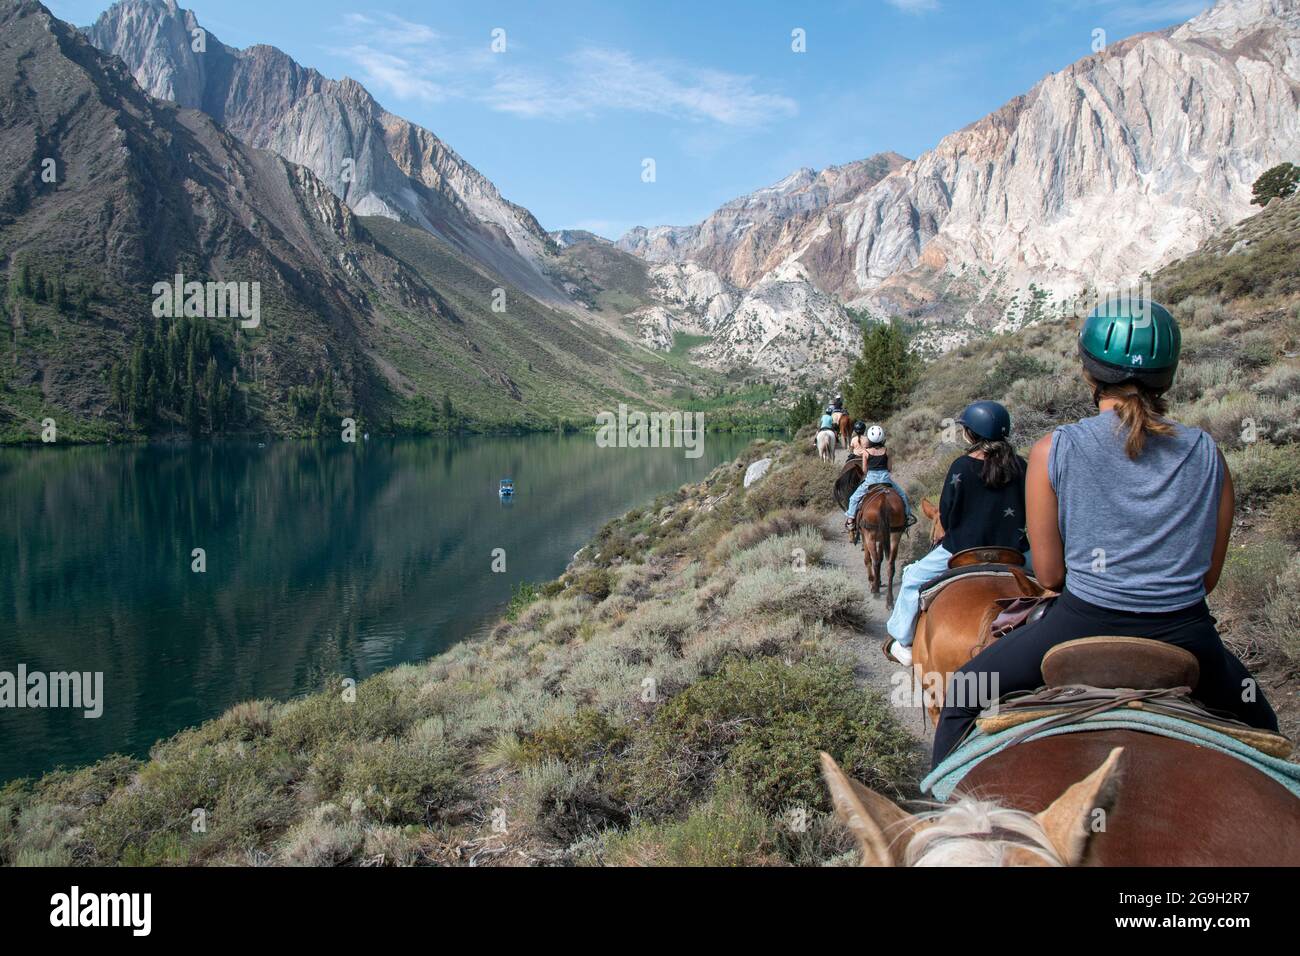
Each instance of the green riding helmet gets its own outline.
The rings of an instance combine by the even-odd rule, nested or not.
[[[1084,368],[1099,382],[1111,385],[1133,380],[1152,389],[1162,390],[1171,386],[1178,364],[1181,345],[1181,335],[1177,322],[1167,309],[1160,304],[1140,298],[1123,298],[1098,305],[1086,318],[1079,336],[1079,350]]]

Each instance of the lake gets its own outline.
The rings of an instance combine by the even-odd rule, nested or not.
[[[80,710],[0,707],[0,781],[91,761],[113,752],[143,755],[155,740],[214,716],[241,699],[284,698],[318,688],[326,674],[362,677],[400,663],[428,658],[492,624],[519,582],[552,579],[607,520],[706,474],[741,451],[751,436],[708,433],[700,459],[687,459],[681,449],[598,448],[593,434],[320,442],[0,449],[0,672],[103,672],[103,714],[87,720]],[[507,476],[515,480],[515,499],[501,501],[497,482]],[[504,548],[506,571],[492,572],[493,551]],[[204,549],[206,571],[192,571],[195,548]]]

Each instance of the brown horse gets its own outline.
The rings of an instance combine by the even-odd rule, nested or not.
[[[868,491],[860,504],[856,519],[863,546],[865,564],[873,596],[880,594],[883,563],[887,565],[886,608],[892,610],[894,603],[894,581],[896,562],[902,534],[906,527],[906,511],[901,497],[887,485]]]
[[[952,673],[968,663],[981,649],[996,609],[994,601],[1000,598],[1041,595],[1047,593],[1018,568],[1008,565],[1011,576],[958,578],[948,585],[918,617],[912,647],[914,671],[921,687],[927,712],[933,723],[937,723],[947,685]],[[936,541],[944,535],[937,509],[927,498],[921,501],[923,514],[934,522],[931,540]]]
[[[909,814],[881,795],[848,778],[828,755],[822,754],[823,769],[837,813],[856,835],[865,865],[1300,866],[1300,802],[1281,784],[1230,755],[1179,740],[1130,730],[1096,730],[1042,738],[1011,746],[979,763],[970,771],[947,806],[919,815]]]
[[[851,439],[852,431],[855,422],[846,412],[840,415],[837,427],[838,438],[845,448],[849,447]]]

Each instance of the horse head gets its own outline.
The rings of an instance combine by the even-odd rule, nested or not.
[[[921,505],[923,515],[932,522],[931,542],[936,544],[943,535],[943,530],[939,515],[939,509],[927,498],[922,498]]]
[[[1097,810],[1110,811],[1119,786],[1119,766],[1125,749],[1117,746],[1097,769],[1063,791],[1047,808],[1036,814],[969,797],[918,815],[910,814],[879,793],[848,777],[828,754],[821,753],[822,769],[838,818],[846,824],[857,840],[864,866],[1077,866],[1084,860],[1093,831],[1090,825]]]

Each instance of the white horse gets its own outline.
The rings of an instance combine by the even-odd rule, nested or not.
[[[835,433],[829,430],[823,429],[817,432],[816,439],[816,447],[821,460],[826,461],[832,461],[836,438]]]

